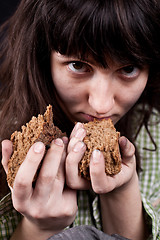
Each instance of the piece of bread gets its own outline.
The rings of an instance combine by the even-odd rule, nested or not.
[[[87,148],[82,159],[79,164],[79,172],[81,176],[89,180],[90,180],[89,168],[90,160],[91,155],[94,149],[100,150],[103,153],[105,161],[105,171],[107,175],[111,175],[112,176],[120,172],[121,168],[121,158],[119,150],[119,145],[118,141],[120,134],[121,133],[117,132],[113,124],[111,119],[104,120],[106,119],[100,120],[101,121],[94,119],[96,120],[86,123],[84,123],[84,129],[85,127],[87,133],[85,138],[84,139],[84,144],[85,142]]]
[[[8,163],[8,168],[7,181],[9,185],[9,186],[13,187],[13,183],[18,170],[20,166],[24,160],[30,147],[36,142],[40,141],[44,143],[46,145],[44,146],[50,145],[51,141],[56,138],[60,138],[66,134],[62,133],[60,129],[54,125],[53,121],[53,117],[52,106],[50,105],[48,106],[47,107],[46,111],[43,116],[39,114],[38,117],[33,116],[31,120],[24,126],[24,124],[21,128],[21,131],[15,131],[11,136],[11,140],[13,144],[13,153]]]

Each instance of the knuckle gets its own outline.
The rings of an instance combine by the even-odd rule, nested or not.
[[[72,182],[74,181],[71,181],[67,178],[66,182],[68,187],[70,187],[72,189],[77,189],[77,185],[76,181]]]
[[[102,189],[101,187],[96,185],[97,186],[92,186],[94,192],[98,194],[104,194],[106,192],[103,187]]]
[[[66,182],[67,186],[71,188],[72,190],[74,187],[74,185],[67,177]]]
[[[34,211],[33,209],[31,213],[33,219],[34,218],[35,220],[39,220],[44,219],[44,218],[46,214],[46,212],[44,216],[44,212],[42,211],[42,207],[36,207],[35,209],[34,207]],[[48,212],[47,216],[50,217],[50,215]]]
[[[19,212],[23,214],[24,214],[27,208],[26,206],[26,202],[24,201],[19,200],[18,198],[14,197],[13,200],[13,207]]]
[[[70,168],[72,166],[75,164],[75,159],[72,154],[71,152],[70,155],[69,153],[66,159],[66,166]]]
[[[76,137],[72,137],[70,140],[69,144],[68,145],[68,153],[72,151],[75,145],[78,141],[78,140]]]
[[[131,158],[135,153],[135,147],[131,142],[128,147],[128,154]]]
[[[92,165],[94,164],[90,165],[90,176],[92,176],[96,179],[98,179],[102,174],[102,172],[99,166],[99,163],[95,163],[97,164]]]
[[[21,213],[22,213],[23,209],[22,204],[19,204],[15,201],[13,201],[13,205],[16,210]]]
[[[27,189],[28,183],[26,180],[27,179],[22,176],[24,175],[22,175],[17,178],[15,178],[14,184],[14,188],[18,189],[20,191],[25,191],[26,187]]]
[[[38,177],[40,178],[38,179],[41,184],[49,185],[50,184],[53,182],[53,175],[50,175],[42,174]]]

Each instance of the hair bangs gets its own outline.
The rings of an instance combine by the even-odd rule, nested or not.
[[[50,31],[52,49],[59,52],[64,55],[73,56],[77,56],[81,59],[85,59],[89,56],[92,56],[96,61],[98,63],[103,66],[107,66],[107,59],[114,59],[117,61],[126,62],[130,61],[140,65],[149,64],[150,58],[151,58],[152,46],[151,42],[145,39],[150,38],[149,33],[150,35],[149,27],[151,27],[147,20],[147,16],[141,10],[140,6],[133,1],[117,0],[100,1],[96,0],[77,0],[77,3],[72,4],[73,1],[65,1],[61,1],[62,6],[59,9],[58,15],[52,13],[52,21],[50,24]],[[143,25],[141,24],[143,18]]]

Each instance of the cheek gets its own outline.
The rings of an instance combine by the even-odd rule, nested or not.
[[[70,102],[70,99],[74,98],[76,94],[74,93],[76,92],[74,92],[72,87],[69,87],[69,84],[64,83],[66,82],[61,83],[60,81],[55,81],[55,85],[54,83],[57,92],[62,101],[68,102],[69,100]]]
[[[69,77],[67,75],[65,71],[64,73],[64,68],[58,68],[57,66],[53,68],[52,69],[52,77],[54,85],[60,99],[65,105],[70,104],[70,106],[72,106],[82,101],[82,99],[85,99],[85,87],[77,81],[73,80]]]
[[[137,102],[144,90],[147,82],[147,79],[143,79],[145,80],[141,82],[140,83],[135,85],[128,88],[124,88],[124,90],[121,89],[119,93],[119,104],[120,102],[122,107],[123,106],[127,112],[136,102]]]
[[[58,94],[59,98],[60,98],[61,102],[65,103],[65,105],[70,104],[70,107],[74,103],[78,102],[78,101],[80,94],[77,90],[77,89],[66,77],[64,80],[64,75],[62,75],[62,76],[58,74],[58,77],[55,73],[54,75],[54,85]]]
[[[51,71],[52,69],[52,78],[57,94],[58,92],[59,97],[63,99],[63,98],[65,99],[70,95],[66,93],[70,92],[68,82],[64,79],[64,75],[62,70],[61,72],[58,67],[53,65]]]

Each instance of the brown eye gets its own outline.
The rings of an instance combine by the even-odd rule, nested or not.
[[[135,67],[133,66],[128,66],[123,68],[123,72],[129,73],[128,74],[133,72]]]
[[[130,65],[126,66],[120,69],[119,71],[121,75],[127,78],[134,78],[138,76],[140,71],[141,70],[137,67],[133,65]]]
[[[84,64],[81,62],[74,62],[72,65],[74,69],[78,70],[83,69],[84,65],[83,67]]]
[[[88,64],[78,61],[74,61],[76,62],[72,62],[68,64],[68,66],[69,70],[70,70],[76,73],[84,73],[89,71],[89,66],[86,65]]]

